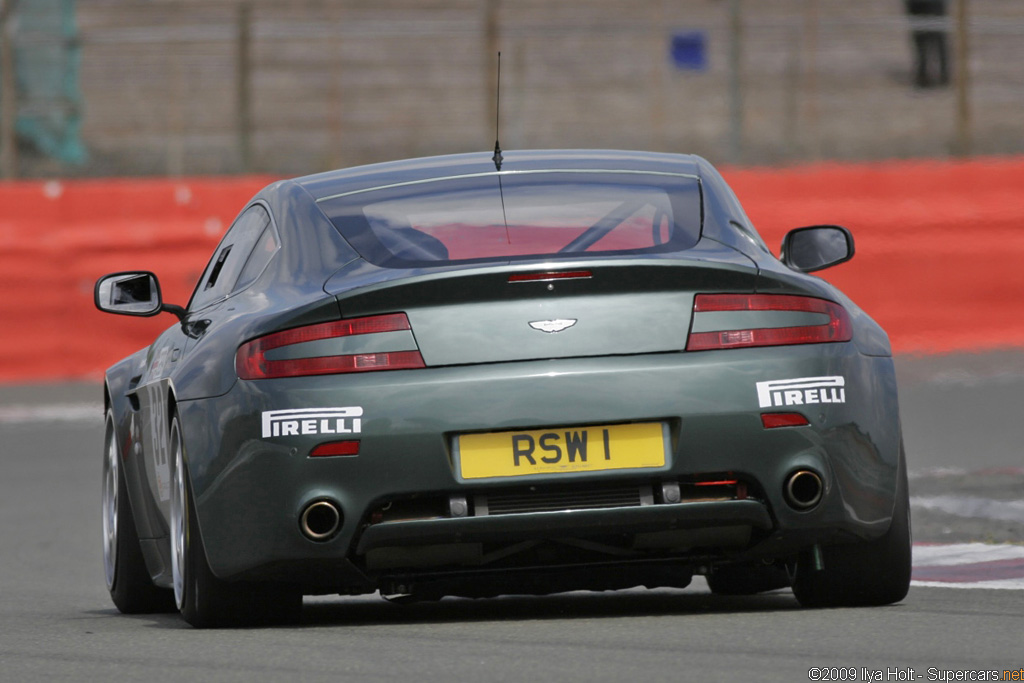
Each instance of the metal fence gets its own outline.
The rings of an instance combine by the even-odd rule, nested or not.
[[[912,22],[899,0],[338,0],[91,0],[78,3],[78,30],[82,53],[79,84],[85,104],[81,135],[91,160],[79,167],[26,152],[19,161],[20,175],[190,174],[256,172],[291,174],[416,155],[490,149],[495,138],[496,54],[501,50],[501,139],[503,148],[604,147],[696,152],[716,162],[755,164],[1024,152],[1024,3],[1010,0],[952,0],[948,17]],[[952,79],[936,88],[915,86],[913,27],[945,34]]]

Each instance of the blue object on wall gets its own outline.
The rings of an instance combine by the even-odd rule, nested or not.
[[[688,70],[704,71],[707,67],[706,40],[705,31],[688,31],[672,34],[670,51],[673,64],[679,69]]]

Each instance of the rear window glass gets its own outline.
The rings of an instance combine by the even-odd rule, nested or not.
[[[501,261],[568,256],[679,251],[692,247],[700,237],[702,211],[699,179],[673,174],[562,171],[489,174],[413,182],[322,199],[318,202],[337,229],[369,262],[388,267],[428,266],[471,261]]]

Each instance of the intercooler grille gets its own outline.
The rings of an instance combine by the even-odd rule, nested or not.
[[[653,504],[653,495],[651,486],[639,486],[634,485],[597,489],[556,490],[536,491],[519,491],[495,493],[474,496],[474,511],[477,516],[559,511],[598,509],[624,507],[634,507]]]

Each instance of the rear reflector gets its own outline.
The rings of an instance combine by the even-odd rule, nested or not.
[[[805,426],[809,425],[809,420],[801,414],[797,413],[762,413],[760,418],[765,429],[770,429],[782,427],[790,427]]]
[[[557,280],[572,279],[585,279],[593,277],[591,271],[585,270],[577,271],[545,272],[534,273],[518,274],[510,275],[508,280],[510,283],[519,282],[545,282]]]
[[[358,455],[360,448],[360,440],[347,440],[345,441],[334,442],[317,445],[310,453],[310,457],[350,456]]]
[[[688,351],[850,341],[852,337],[852,326],[848,314],[839,304],[818,298],[788,295],[740,294],[698,294],[694,302],[694,314],[712,312],[763,312],[767,311],[815,313],[828,315],[828,322],[823,324],[788,327],[754,327],[747,329],[734,329],[691,333],[687,345]]]
[[[372,352],[348,355],[305,357],[277,360],[266,359],[267,352],[283,347],[332,338],[410,330],[409,318],[403,313],[392,314],[324,323],[277,332],[245,343],[236,352],[236,368],[239,378],[247,380],[387,370],[423,368],[425,364],[419,351]]]

